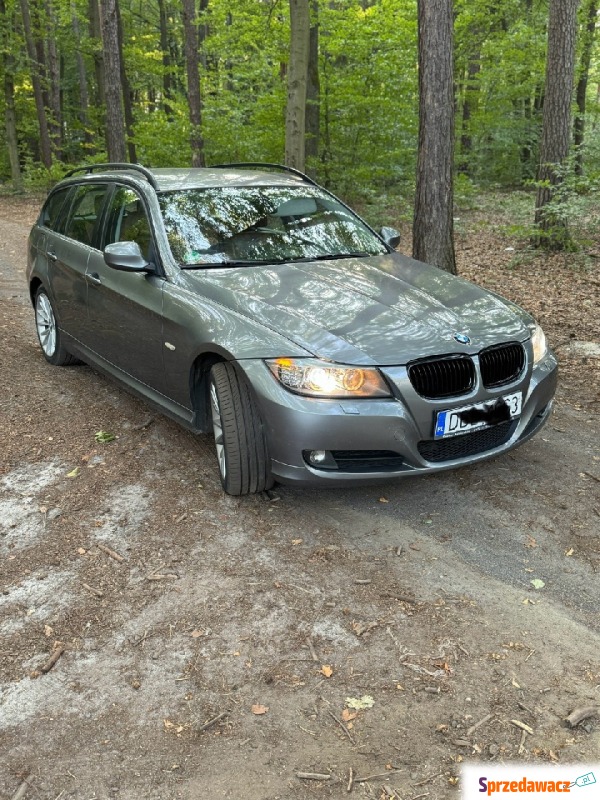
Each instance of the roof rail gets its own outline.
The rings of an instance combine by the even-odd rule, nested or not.
[[[209,165],[209,169],[234,167],[232,168],[267,168],[273,170],[277,170],[290,173],[302,178],[304,180],[313,185],[317,185],[314,180],[302,172],[294,168],[284,165],[275,163],[263,162],[239,162],[235,163]]]
[[[79,172],[84,172],[90,174],[98,170],[130,170],[138,172],[145,177],[154,189],[158,191],[158,184],[155,177],[151,171],[139,164],[134,163],[116,162],[114,163],[105,163],[88,165],[75,168],[66,173],[65,178],[70,177]]]

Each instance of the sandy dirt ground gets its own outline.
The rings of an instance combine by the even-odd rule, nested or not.
[[[453,798],[459,796],[458,777],[462,762],[578,763],[599,760],[600,718],[591,716],[573,728],[564,719],[576,709],[600,703],[600,487],[598,357],[599,269],[554,258],[513,266],[506,237],[474,220],[457,242],[462,273],[521,303],[538,315],[561,359],[562,375],[554,416],[539,436],[516,451],[476,467],[376,487],[320,491],[276,487],[271,493],[236,500],[221,493],[211,438],[192,436],[86,366],[57,369],[46,364],[37,345],[24,276],[27,232],[39,208],[35,199],[0,200],[0,797],[11,798],[21,788],[25,800],[159,800],[315,798]],[[100,430],[117,436],[108,444],[95,441]],[[298,773],[318,773],[321,780],[298,777]]]

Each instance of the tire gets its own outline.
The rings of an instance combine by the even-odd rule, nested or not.
[[[62,345],[62,338],[51,301],[45,289],[41,286],[36,293],[34,302],[36,330],[40,346],[44,356],[49,363],[55,366],[66,366],[79,363],[78,359],[71,355]]]
[[[270,473],[270,462],[262,424],[256,402],[248,386],[239,378],[233,366],[225,361],[212,366],[209,382],[209,398],[221,484],[228,494],[236,496],[245,495],[262,491],[271,487],[273,483]]]

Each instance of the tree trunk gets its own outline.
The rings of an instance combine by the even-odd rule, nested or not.
[[[209,27],[205,19],[198,24],[198,45],[200,64],[205,72],[208,68],[208,61],[204,45],[204,43],[209,34]],[[209,0],[200,0],[200,7],[199,9],[201,14],[207,10],[209,2]],[[228,15],[228,24],[230,24],[231,15]]]
[[[480,58],[480,53],[478,52],[469,59],[464,95],[462,111],[461,156],[459,168],[460,172],[466,175],[471,175],[471,169],[470,159],[472,152],[472,138],[470,126],[473,112],[477,109],[479,97],[479,87],[478,80],[481,69]]]
[[[94,103],[97,108],[104,108],[106,103],[104,59],[103,50],[100,12],[98,0],[89,0],[89,34],[93,47],[92,54],[93,52],[94,69],[96,88]]]
[[[79,88],[79,120],[83,130],[84,139],[86,146],[86,152],[93,152],[93,148],[90,147],[93,141],[89,121],[89,98],[86,67],[81,50],[81,35],[79,21],[75,4],[71,1],[71,16],[72,26],[75,42],[75,57],[77,69]]]
[[[124,115],[127,140],[127,147],[130,163],[137,163],[137,156],[134,138],[134,123],[132,93],[131,87],[126,70],[123,52],[123,28],[119,4],[118,0],[116,0],[117,25],[120,73],[120,78],[122,90],[124,106]]]
[[[304,172],[305,166],[305,145],[307,86],[310,37],[310,19],[309,0],[290,0],[290,12],[291,30],[290,55],[288,73],[288,89],[285,131],[285,163],[289,166]]]
[[[202,105],[200,88],[199,57],[197,44],[196,9],[195,0],[182,0],[182,15],[184,31],[184,46],[187,75],[189,115],[191,128],[190,137],[190,142],[192,154],[192,167],[205,167],[204,150],[204,143],[202,133]]]
[[[28,0],[20,0],[22,19],[28,57],[30,62],[31,78],[38,121],[40,137],[39,142],[40,158],[45,167],[49,168],[52,164],[52,152],[46,110],[43,95],[43,90],[40,70],[41,66],[38,60],[35,42],[33,36]]]
[[[164,111],[168,119],[172,121],[173,113],[173,109],[171,104],[172,94],[171,56],[169,43],[166,0],[158,0],[159,12],[160,36],[160,45],[162,53],[163,74],[162,78],[163,88],[163,105]]]
[[[535,240],[535,245],[557,250],[563,249],[570,243],[566,220],[548,212],[545,208],[552,198],[555,188],[562,181],[555,167],[562,164],[569,154],[571,138],[571,102],[573,94],[578,0],[550,0],[545,91],[540,159],[538,174],[539,187],[537,191],[535,221],[540,233]]]
[[[45,50],[47,67],[46,71],[48,84],[48,99],[51,118],[49,122],[50,134],[56,156],[60,161],[62,148],[62,110],[60,62],[56,44],[56,13],[51,0],[45,0],[44,6],[46,15],[46,22],[48,33]]]
[[[319,152],[320,126],[320,90],[319,67],[319,33],[318,0],[311,0],[311,24],[309,38],[309,49],[306,100],[306,129],[305,152],[308,174],[314,178],[316,173],[316,164]]]
[[[583,153],[582,148],[584,140],[586,105],[586,100],[592,52],[594,43],[599,0],[589,0],[587,11],[587,23],[585,31],[585,36],[581,52],[579,78],[577,83],[576,94],[577,112],[574,125],[575,169],[577,175],[583,175]]]
[[[117,0],[100,0],[100,8],[103,50],[104,78],[106,109],[106,142],[109,161],[116,162],[126,162],[126,146],[124,120],[122,102],[121,71],[119,47],[118,22]]]
[[[453,58],[453,15],[452,0],[418,0],[419,82],[419,135],[416,190],[413,232],[413,255],[416,259],[430,263],[456,274],[453,234],[453,171],[454,137]]]
[[[13,188],[19,192],[22,188],[22,176],[19,158],[14,89],[14,59],[12,54],[14,46],[13,27],[14,20],[13,13],[7,16],[5,0],[0,0],[0,19],[3,23],[1,31],[2,35],[0,45],[0,64],[3,74],[4,102],[4,111],[6,138]]]

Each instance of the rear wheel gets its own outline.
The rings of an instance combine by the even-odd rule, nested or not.
[[[35,320],[37,336],[43,353],[47,361],[53,365],[62,366],[78,363],[78,359],[71,355],[62,345],[61,333],[58,327],[53,307],[46,290],[40,286],[35,296]]]
[[[213,365],[210,373],[209,394],[211,412],[220,477],[224,490],[230,495],[244,495],[262,491],[273,485],[266,442],[256,402],[248,386],[238,378],[235,368],[231,364],[222,362]]]

